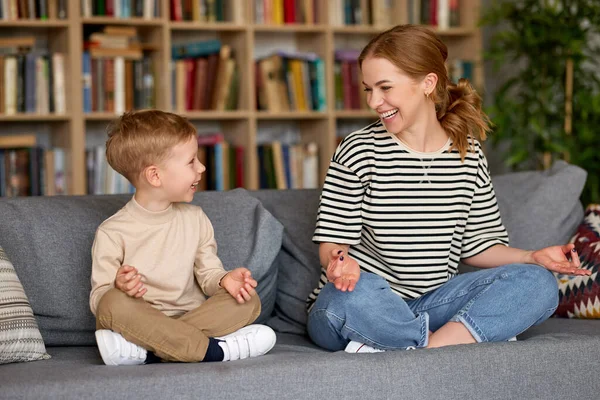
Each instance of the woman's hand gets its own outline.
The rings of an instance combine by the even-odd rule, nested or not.
[[[353,259],[346,255],[344,251],[338,249],[332,251],[330,255],[330,260],[327,267],[326,272],[328,280],[333,283],[336,289],[343,291],[353,291],[360,277],[360,268],[357,262]]]
[[[536,251],[529,252],[527,259],[527,263],[537,264],[551,271],[562,274],[573,275],[590,275],[592,271],[579,268],[581,264],[574,244],[567,244],[567,245],[547,247]]]

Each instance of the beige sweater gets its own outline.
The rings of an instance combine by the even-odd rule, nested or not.
[[[117,269],[123,265],[130,265],[138,269],[145,279],[144,285],[148,289],[143,299],[159,310],[170,316],[179,315],[196,308],[219,289],[220,279],[227,273],[217,255],[217,247],[211,222],[200,207],[183,203],[172,204],[168,209],[160,212],[152,212],[145,209],[132,198],[123,208],[102,223],[97,230],[92,249],[92,267],[90,303],[92,313],[96,314],[97,306],[103,294],[113,287]]]

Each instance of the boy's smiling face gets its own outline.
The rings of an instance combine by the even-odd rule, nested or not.
[[[168,158],[158,166],[161,184],[165,197],[171,202],[188,202],[192,201],[202,174],[207,168],[197,159],[198,146],[196,137],[194,136],[184,143],[181,143],[173,147]]]

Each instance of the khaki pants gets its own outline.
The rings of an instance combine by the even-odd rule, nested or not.
[[[222,336],[233,332],[255,321],[261,310],[260,300],[256,294],[249,302],[240,305],[225,289],[221,289],[197,308],[179,317],[169,317],[140,298],[134,298],[113,287],[100,300],[97,312],[97,329],[108,329],[120,334],[127,340],[155,353],[160,358],[167,361],[192,362],[202,361],[205,356],[210,337]]]

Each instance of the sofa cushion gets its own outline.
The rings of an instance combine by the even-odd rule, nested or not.
[[[46,345],[65,345],[94,344],[95,320],[89,309],[90,277],[91,273],[91,246],[95,232],[100,223],[120,209],[130,199],[131,195],[107,196],[32,197],[0,200],[0,241],[11,258],[28,295]],[[208,192],[196,194],[193,204],[201,205],[213,224],[221,260],[228,269],[244,266],[248,267],[259,282],[258,291],[264,307],[258,321],[265,321],[272,312],[274,302],[277,270],[273,263],[281,245],[283,226],[263,208],[261,203],[241,189],[224,193]]]
[[[45,346],[29,302],[13,266],[1,246],[0,249],[0,364],[47,359],[51,357],[46,353]]]
[[[600,356],[599,321],[551,319],[519,336],[519,342],[450,346],[444,348],[389,352],[374,354],[348,354],[343,351],[332,353],[317,348],[304,336],[279,334],[274,349],[264,356],[228,363],[168,363],[118,368],[104,367],[95,347],[53,347],[48,349],[53,358],[47,361],[2,366],[0,377],[3,398],[18,399],[54,398],[59,399],[91,398],[96,399],[114,399],[116,393],[128,393],[128,398],[141,399],[153,398],[260,399],[301,399],[322,398],[345,399],[462,399],[597,399],[600,388],[597,376],[597,361]]]
[[[511,246],[531,250],[553,245],[563,244],[567,243],[583,218],[583,208],[580,202],[579,197],[586,180],[587,172],[576,166],[568,164],[563,161],[558,161],[547,171],[529,171],[496,176],[492,180],[501,214],[502,220],[508,232]]]
[[[583,220],[570,242],[575,244],[582,268],[592,271],[591,276],[575,276],[556,274],[559,284],[559,305],[554,315],[560,317],[575,318],[600,319],[600,276],[599,272],[600,260],[600,205],[588,205]]]
[[[273,316],[268,323],[276,332],[302,334],[306,333],[306,300],[309,294],[318,283],[320,272],[320,264],[318,254],[318,245],[312,242],[320,190],[263,190],[249,193],[258,198],[262,203],[284,226],[284,233],[282,247],[276,261],[278,268],[277,298]]]

